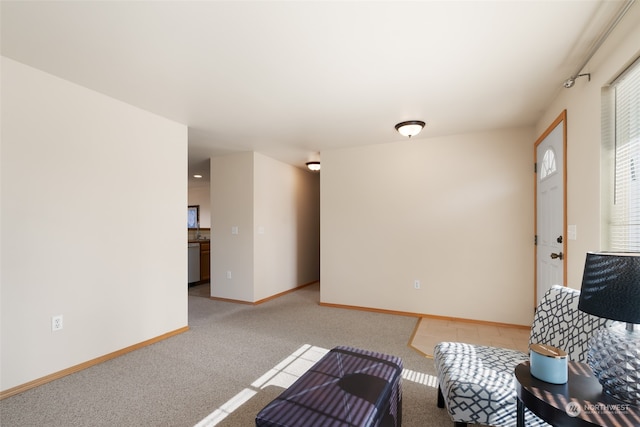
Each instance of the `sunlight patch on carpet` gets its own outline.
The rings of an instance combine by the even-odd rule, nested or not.
[[[430,387],[435,388],[437,387],[437,377],[435,376],[419,372],[407,369],[403,369],[402,376],[403,380],[411,381],[420,384]]]
[[[287,388],[291,385],[310,368],[326,354],[330,351],[323,348],[305,344],[273,368],[251,384],[251,386],[259,389],[263,389],[268,386],[278,386],[283,388]]]
[[[246,388],[224,404],[198,423],[193,427],[210,427],[215,426],[220,422],[244,403],[251,399],[258,392],[256,391]]]
[[[254,381],[253,383],[214,411],[193,427],[214,427],[230,414],[253,397],[261,390],[273,385],[285,389],[290,386],[301,376],[331,350],[308,344],[304,344],[281,362]],[[437,380],[435,376],[403,368],[402,376],[403,380],[410,381],[433,388],[437,387]]]

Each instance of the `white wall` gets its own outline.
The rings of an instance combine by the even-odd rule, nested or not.
[[[528,325],[532,320],[533,278],[533,129],[516,129],[438,138],[419,138],[396,143],[322,152],[321,199],[321,302],[358,306],[415,313]],[[415,279],[421,280],[421,290],[414,290]]]
[[[211,249],[211,296],[250,302],[255,302],[319,279],[319,181],[318,176],[257,153],[247,152],[211,158],[211,190],[212,212]],[[232,227],[238,227],[238,234],[231,234]],[[226,277],[231,271],[231,278]]]
[[[606,249],[601,241],[602,230],[601,223],[605,219],[601,214],[601,196],[600,192],[601,146],[601,97],[602,89],[624,70],[632,61],[640,56],[640,5],[636,1],[622,21],[581,73],[591,73],[591,82],[585,77],[577,79],[574,88],[568,89],[559,87],[557,99],[547,108],[537,126],[537,133],[541,134],[563,109],[567,109],[567,223],[577,227],[577,240],[568,240],[567,255],[567,286],[580,289],[586,252]]]
[[[2,58],[1,235],[1,389],[5,390],[187,326],[187,258],[185,232],[187,193],[187,131],[185,127],[6,58]],[[63,331],[51,332],[52,315],[63,315]]]

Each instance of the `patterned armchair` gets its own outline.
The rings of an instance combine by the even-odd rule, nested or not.
[[[516,425],[516,396],[513,373],[516,365],[530,358],[528,354],[515,350],[453,342],[441,342],[434,349],[434,360],[439,383],[438,398],[438,407],[446,407],[456,427],[463,427],[470,423],[509,427]],[[532,327],[529,343],[544,343],[567,351],[570,361],[586,362],[589,339],[597,329],[612,326],[614,322],[590,315],[578,310],[579,290],[554,285],[543,297],[536,310]],[[525,421],[527,426],[548,426],[544,422],[526,410]]]

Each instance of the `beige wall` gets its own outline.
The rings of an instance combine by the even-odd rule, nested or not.
[[[6,58],[2,58],[1,233],[1,387],[3,391],[90,360],[187,326],[187,256],[185,234],[187,191],[187,131],[185,127]],[[63,330],[52,333],[50,318],[55,315],[63,315]]]
[[[211,296],[254,302],[319,279],[319,181],[318,176],[257,153],[247,152],[211,158],[211,191],[212,213],[211,248]],[[238,234],[232,234],[232,227],[238,227]],[[226,275],[231,271],[231,279]]]
[[[533,281],[533,129],[515,129],[438,138],[423,138],[388,144],[322,152],[321,201],[321,298],[322,302],[427,314],[528,325],[532,319]],[[414,289],[415,279],[421,280],[421,290]]]
[[[255,188],[254,225],[255,229],[254,260],[255,284],[254,299],[259,300],[319,279],[319,175],[283,163],[256,153],[254,182]]]
[[[591,73],[591,81],[584,77],[578,79],[574,87],[570,89],[559,87],[557,99],[547,108],[536,127],[538,135],[542,133],[562,110],[567,109],[567,183],[568,189],[567,223],[577,227],[577,240],[568,240],[567,255],[567,286],[580,289],[586,252],[607,249],[601,241],[602,229],[601,222],[607,220],[601,213],[601,174],[601,91],[634,60],[640,56],[640,5],[636,2],[616,29],[581,73]]]
[[[640,54],[640,5],[635,4],[583,71],[591,74],[591,81],[580,77],[573,89],[564,89],[558,81],[558,97],[543,113],[534,130],[506,131],[432,139],[418,139],[403,143],[324,152],[321,192],[322,240],[321,260],[322,302],[521,324],[530,323],[533,286],[533,178],[530,172],[533,159],[533,143],[563,110],[567,110],[568,142],[568,224],[577,226],[577,239],[568,241],[568,286],[580,288],[585,252],[604,249],[601,223],[607,219],[601,214],[601,90]],[[414,279],[422,280],[422,291],[413,290]]]
[[[211,292],[212,296],[252,302],[254,293],[253,254],[253,152],[245,152],[230,155],[210,158],[211,218]],[[237,227],[238,233],[232,234],[232,227]],[[226,277],[229,271],[232,278]]]
[[[185,326],[187,321],[185,214],[187,130],[182,126],[5,58],[2,62],[1,216],[0,220],[1,390],[10,388]],[[528,325],[533,291],[533,178],[531,172],[534,141],[563,109],[567,109],[568,137],[568,223],[577,226],[578,238],[568,243],[569,286],[579,288],[585,251],[601,249],[600,178],[600,90],[640,53],[640,5],[636,4],[583,72],[591,72],[591,83],[582,77],[571,90],[562,89],[534,127],[402,142],[322,153],[321,198],[322,277],[321,298],[324,302]],[[253,153],[212,160],[212,184],[217,173],[226,186],[211,186],[212,201],[219,195],[225,204],[211,206],[216,234],[212,236],[212,291],[224,297],[251,301],[307,281],[316,274],[313,270],[315,220],[311,201],[305,198],[318,191],[317,182]],[[289,206],[289,212],[267,210],[270,190]],[[291,229],[282,224],[295,224],[311,234],[297,233],[298,253],[293,257]],[[51,333],[51,315],[64,315],[64,330]],[[296,203],[277,193],[280,185],[296,189]],[[253,199],[252,188],[256,183],[268,189]],[[280,276],[286,269],[297,269],[296,275]],[[413,289],[413,280],[422,280],[422,290]],[[233,225],[239,226],[239,235],[230,235]],[[264,254],[286,254],[281,265],[279,257]],[[226,279],[226,270],[233,271],[233,280]]]

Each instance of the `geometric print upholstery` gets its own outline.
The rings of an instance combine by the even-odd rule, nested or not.
[[[434,359],[440,390],[449,414],[455,423],[470,423],[510,427],[516,425],[516,394],[514,384],[514,369],[520,363],[529,359],[529,354],[515,350],[454,342],[442,342],[434,347]],[[566,350],[570,360],[585,362],[589,339],[597,329],[612,326],[613,322],[589,315],[578,310],[579,291],[569,288],[555,285],[543,297],[536,310],[529,342],[551,345]],[[526,426],[549,426],[527,410],[525,414]]]
[[[580,291],[555,285],[544,297],[536,309],[529,344],[540,343],[550,345],[562,349],[568,354],[569,360],[587,363],[588,343],[590,339],[598,329],[612,326],[617,322],[594,316],[578,310],[578,306]]]
[[[515,350],[453,342],[442,342],[435,347],[434,360],[436,364],[440,389],[445,401],[445,405],[453,421],[496,426],[516,426],[516,401],[517,397],[513,383],[513,371],[519,363],[528,360],[528,354]],[[527,426],[544,426],[548,425],[526,410]]]

